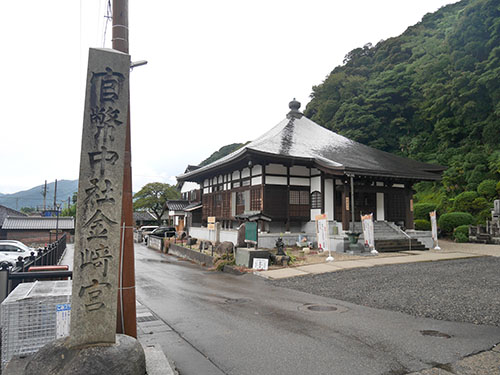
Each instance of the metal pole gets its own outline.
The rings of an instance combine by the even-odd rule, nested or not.
[[[7,297],[9,293],[8,289],[9,275],[9,268],[7,264],[8,263],[3,263],[1,264],[0,265],[0,302],[1,302]]]
[[[136,312],[135,281],[133,229],[132,184],[131,161],[130,96],[129,101],[126,128],[126,134],[123,187],[122,210],[122,218],[121,223],[125,223],[123,239],[120,248],[123,253],[120,257],[123,259],[122,270],[119,276],[121,281],[121,290],[118,295],[117,333],[123,333],[133,337],[137,338]],[[128,0],[113,0],[113,10],[112,45],[113,49],[129,54],[128,25]]]

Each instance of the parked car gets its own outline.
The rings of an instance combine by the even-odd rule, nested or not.
[[[142,235],[145,242],[147,241],[147,238],[149,234],[153,231],[159,227],[157,226],[143,226],[139,228],[139,229]]]
[[[158,227],[158,228],[151,232],[150,235],[152,235],[160,237],[173,237],[176,235],[176,231],[175,227]],[[146,242],[147,244],[147,240],[146,238]]]
[[[13,266],[15,266],[15,262],[17,261],[19,256],[23,257],[25,259],[31,256],[31,252],[35,252],[35,249],[29,247],[22,243],[18,241],[8,240],[0,240],[0,262],[5,261],[9,262]]]

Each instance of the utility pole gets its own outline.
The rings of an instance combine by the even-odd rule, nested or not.
[[[47,180],[45,180],[44,189],[42,195],[43,193],[43,210],[46,211],[46,203],[47,187]]]
[[[53,209],[56,210],[56,206],[57,192],[57,180],[56,178],[55,183],[54,198]]]
[[[121,224],[124,232],[121,237],[121,256],[122,264],[120,268],[119,278],[120,282],[118,296],[117,323],[117,333],[122,333],[137,338],[136,312],[135,273],[133,233],[132,185],[131,160],[130,104],[130,95],[129,100],[126,128],[126,134],[124,168],[122,208],[122,215]],[[129,54],[128,23],[128,0],[113,0],[112,45],[113,49]]]

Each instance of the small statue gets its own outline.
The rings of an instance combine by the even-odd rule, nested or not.
[[[277,255],[287,255],[284,252],[284,243],[281,237],[280,236],[276,242],[277,252],[276,256]]]

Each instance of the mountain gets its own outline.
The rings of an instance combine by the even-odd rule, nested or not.
[[[439,206],[443,212],[453,210],[454,198],[465,191],[476,191],[483,180],[500,181],[500,8],[498,0],[464,0],[444,7],[434,13],[425,15],[421,22],[408,28],[402,35],[379,42],[374,46],[368,44],[348,52],[342,66],[337,66],[321,84],[313,87],[312,98],[305,111],[306,116],[327,128],[370,146],[419,160],[448,166],[441,184],[433,185],[426,184],[415,186],[418,192],[426,191],[416,197],[428,199]]]
[[[0,204],[13,209],[19,210],[23,207],[43,207],[43,194],[44,185],[40,185],[27,190],[9,194],[0,194]],[[68,198],[72,199],[73,193],[78,191],[78,180],[57,180],[57,203],[60,204],[62,203],[64,208]],[[47,209],[53,207],[55,182],[47,183],[46,205]]]
[[[199,164],[200,167],[207,165],[235,151],[248,143],[248,142],[244,143],[235,143],[223,146],[217,151],[213,153]]]

